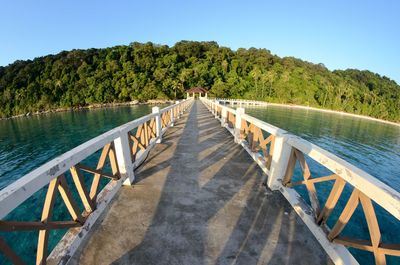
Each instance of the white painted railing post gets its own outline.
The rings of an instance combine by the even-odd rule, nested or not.
[[[121,177],[125,177],[126,175],[126,179],[123,184],[124,185],[132,185],[135,179],[134,170],[134,169],[131,156],[130,149],[128,134],[126,133],[122,133],[119,137],[114,140],[114,144],[115,148],[117,161],[119,170]]]
[[[214,105],[215,109],[214,107],[214,113],[216,119],[218,116],[218,104],[216,101]]]
[[[174,125],[174,111],[172,107],[170,110],[170,121],[171,119],[170,127],[173,127]]]
[[[177,104],[177,119],[179,119],[181,115],[181,113],[179,101],[174,102]]]
[[[240,143],[240,132],[241,128],[242,120],[241,116],[245,113],[245,109],[243,108],[237,108],[236,111],[235,129],[235,141],[236,143]]]
[[[179,108],[180,110],[180,114],[183,115],[184,111],[184,102],[180,102]]]
[[[221,115],[221,126],[225,126],[227,119],[227,110],[226,108],[222,108]]]
[[[286,141],[286,135],[276,135],[274,142],[274,148],[272,156],[272,160],[270,170],[270,174],[268,178],[267,183],[268,187],[272,190],[278,190],[282,183],[282,180],[286,173],[287,168],[291,152],[292,147]]]
[[[155,114],[156,114],[155,120],[156,124],[156,132],[157,138],[156,143],[161,143],[162,141],[162,137],[161,130],[162,132],[161,122],[161,118],[159,106],[158,108],[157,106],[152,108],[152,113]]]

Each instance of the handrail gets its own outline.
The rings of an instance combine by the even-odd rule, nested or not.
[[[98,150],[106,144],[114,140],[123,134],[133,129],[155,117],[155,114],[150,114],[110,130],[76,147],[57,157],[25,175],[0,191],[0,207],[1,205],[0,219],[4,218],[8,213],[19,205],[40,189],[49,183],[53,179],[70,168],[71,167],[89,156]]]
[[[368,196],[390,213],[400,221],[400,193],[381,181],[369,174],[346,161],[327,151],[297,136],[289,135],[287,141],[288,144],[306,154],[342,178],[347,182]]]
[[[400,256],[400,244],[387,244],[381,243],[381,235],[372,200],[400,221],[400,193],[374,177],[344,160],[329,152],[297,136],[291,134],[279,128],[244,113],[244,108],[233,109],[220,104],[219,101],[229,101],[225,99],[212,100],[205,98],[200,98],[203,102],[221,123],[225,127],[232,133],[236,142],[242,145],[245,149],[258,164],[266,174],[265,183],[273,190],[278,190],[284,195],[336,264],[356,264],[357,262],[343,245],[373,252],[377,264],[386,264],[385,255]],[[365,214],[371,240],[367,241],[342,237],[341,233],[344,227],[348,223],[358,204],[360,203]],[[326,222],[336,205],[345,187],[346,183],[350,184],[353,189],[345,207],[333,227],[328,227]],[[320,183],[327,181],[334,181],[324,207],[320,206],[316,191],[315,183]],[[312,176],[305,155],[333,173],[332,175],[319,177]],[[312,205],[307,205],[293,187],[299,185],[305,185]],[[294,169],[298,161],[302,176],[302,180],[293,182]]]
[[[380,119],[364,115],[346,112],[337,110],[325,109],[317,107],[313,107],[309,106],[292,104],[277,103],[255,100],[238,99],[216,98],[209,98],[207,99],[214,100],[220,102],[239,105],[241,108],[243,105],[256,106],[273,106],[289,108],[309,110],[340,115],[348,116],[351,117],[355,117],[367,120],[388,124],[396,126],[400,126],[400,123],[392,121]]]
[[[37,192],[48,185],[41,221],[28,222],[0,220],[0,231],[39,230],[39,237],[36,260],[36,264],[45,264],[48,257],[47,253],[49,233],[51,229],[59,229],[75,227],[80,227],[80,233],[68,232],[59,243],[50,255],[59,258],[72,255],[111,200],[122,185],[131,185],[135,179],[134,170],[144,159],[146,155],[155,144],[161,142],[164,133],[185,110],[189,108],[193,101],[189,99],[178,102],[161,110],[157,107],[153,107],[152,113],[117,127],[94,138],[78,146],[37,168],[0,191],[0,219],[4,219],[8,214]],[[51,215],[57,190],[58,190],[73,220],[69,221],[51,221]],[[0,236],[0,249],[14,264],[24,264],[23,260],[8,246]],[[81,213],[67,184],[65,174],[69,170],[71,175],[73,182],[85,211]],[[82,164],[83,160],[94,155],[98,150],[102,150],[95,169]],[[93,173],[93,182],[89,188],[84,184],[83,172]],[[100,190],[100,180],[103,176],[109,179],[108,184]],[[105,173],[105,165],[107,160],[110,162],[112,173]]]

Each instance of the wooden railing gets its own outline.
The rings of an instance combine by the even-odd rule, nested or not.
[[[0,231],[7,232],[35,230],[39,233],[36,258],[36,264],[45,264],[49,260],[57,262],[62,258],[64,263],[72,255],[104,210],[108,207],[110,202],[122,184],[131,185],[134,180],[134,170],[145,158],[147,154],[156,142],[161,142],[163,134],[174,122],[191,104],[193,100],[184,100],[161,110],[157,107],[153,107],[153,113],[127,123],[90,140],[54,159],[26,175],[7,187],[0,191]],[[42,209],[41,219],[37,221],[23,221],[9,220],[9,214],[25,201],[40,192],[45,194]],[[62,202],[66,207],[70,216],[69,220],[58,221],[52,220],[57,192],[61,195]],[[24,262],[5,240],[0,237],[0,250],[13,264],[24,264]],[[56,229],[69,229],[49,257],[48,252],[49,238],[51,231]],[[93,167],[86,164],[86,160],[92,160]],[[76,191],[78,196],[73,196],[72,189]],[[108,180],[106,184],[102,183],[103,179]],[[83,212],[78,206],[83,205]],[[91,176],[92,182],[87,180]]]
[[[372,252],[375,258],[376,264],[386,264],[386,255],[400,256],[400,244],[388,244],[383,242],[373,202],[380,206],[399,222],[400,218],[400,194],[393,189],[367,173],[340,158],[305,140],[267,123],[245,114],[243,108],[233,109],[220,104],[216,101],[202,98],[202,101],[209,109],[234,136],[235,141],[243,146],[263,170],[266,174],[265,184],[273,190],[280,190],[336,264],[358,264],[345,246]],[[350,238],[342,235],[343,229],[349,222],[359,204],[365,217],[368,228],[370,239]],[[334,182],[327,193],[328,195],[323,206],[318,197],[316,183]],[[331,173],[325,176],[312,176],[307,159],[311,159]],[[310,204],[306,203],[293,187],[302,185],[306,188]],[[338,206],[338,202],[341,198],[346,200],[345,188],[350,195],[342,209]],[[296,180],[294,179],[296,163],[300,166],[301,177]],[[330,217],[334,225],[328,226],[327,221]],[[332,216],[332,211],[339,211],[338,216]]]

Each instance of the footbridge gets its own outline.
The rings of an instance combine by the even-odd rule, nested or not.
[[[231,108],[216,100],[202,98],[198,100],[187,99],[163,109],[153,107],[153,113],[125,124],[101,135],[56,158],[18,180],[0,192],[0,253],[10,262],[16,264],[34,263],[39,264],[359,264],[349,251],[349,247],[372,253],[377,264],[386,264],[386,256],[400,256],[400,245],[383,242],[375,208],[380,207],[398,222],[400,218],[400,194],[374,177],[323,149],[285,131],[246,114],[243,108]],[[5,234],[19,231],[36,231],[39,235],[37,245],[36,260],[25,260],[12,248]],[[43,194],[43,203],[34,205],[42,209],[41,219],[36,221],[13,220],[9,217],[21,204],[38,194]],[[368,238],[343,236],[343,230],[359,205],[363,211],[368,227]],[[325,176],[313,176],[308,164],[311,160],[331,173]],[[320,198],[317,193],[318,183],[332,182],[327,198]],[[68,230],[52,249],[49,244],[53,230]],[[53,218],[54,209],[62,206],[67,210],[63,220]],[[300,196],[294,186],[303,186],[307,193],[307,199]],[[339,200],[345,200],[343,208],[336,210]],[[348,190],[350,195],[342,199],[344,190]],[[56,203],[57,196],[62,199]]]

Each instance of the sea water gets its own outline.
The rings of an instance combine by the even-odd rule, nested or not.
[[[400,127],[350,116],[284,107],[264,107],[246,108],[246,113],[293,133],[333,153],[372,175],[396,190],[400,192]],[[151,106],[141,105],[140,106],[112,108],[48,114],[0,121],[0,190],[48,161],[90,139],[115,127],[151,112]],[[30,232],[0,232],[0,236],[6,239],[9,245],[29,264],[35,264],[38,231]],[[6,219],[31,221],[40,220],[46,187],[26,201],[10,214]],[[400,243],[400,225],[398,221],[374,203],[384,243]],[[357,238],[369,239],[367,226],[360,206],[342,233]],[[68,212],[58,195],[52,220],[69,220]],[[330,226],[334,225],[333,220],[340,214],[352,189],[348,186],[328,222]],[[368,252],[349,249],[361,264],[374,264],[373,255]],[[324,176],[332,173],[306,157],[313,177]],[[49,253],[65,233],[65,230],[51,230],[49,240]],[[331,183],[316,184],[319,200],[324,202],[331,188]],[[94,166],[98,158],[98,152],[83,162],[88,165]],[[306,190],[301,186],[296,190],[309,202]],[[386,257],[389,264],[400,264],[399,258]],[[0,253],[0,264],[9,264],[6,258]],[[297,167],[294,178],[301,179],[300,171]],[[86,181],[90,181],[91,176],[87,174]],[[103,180],[102,187],[107,183]],[[78,206],[83,210],[83,205]]]

